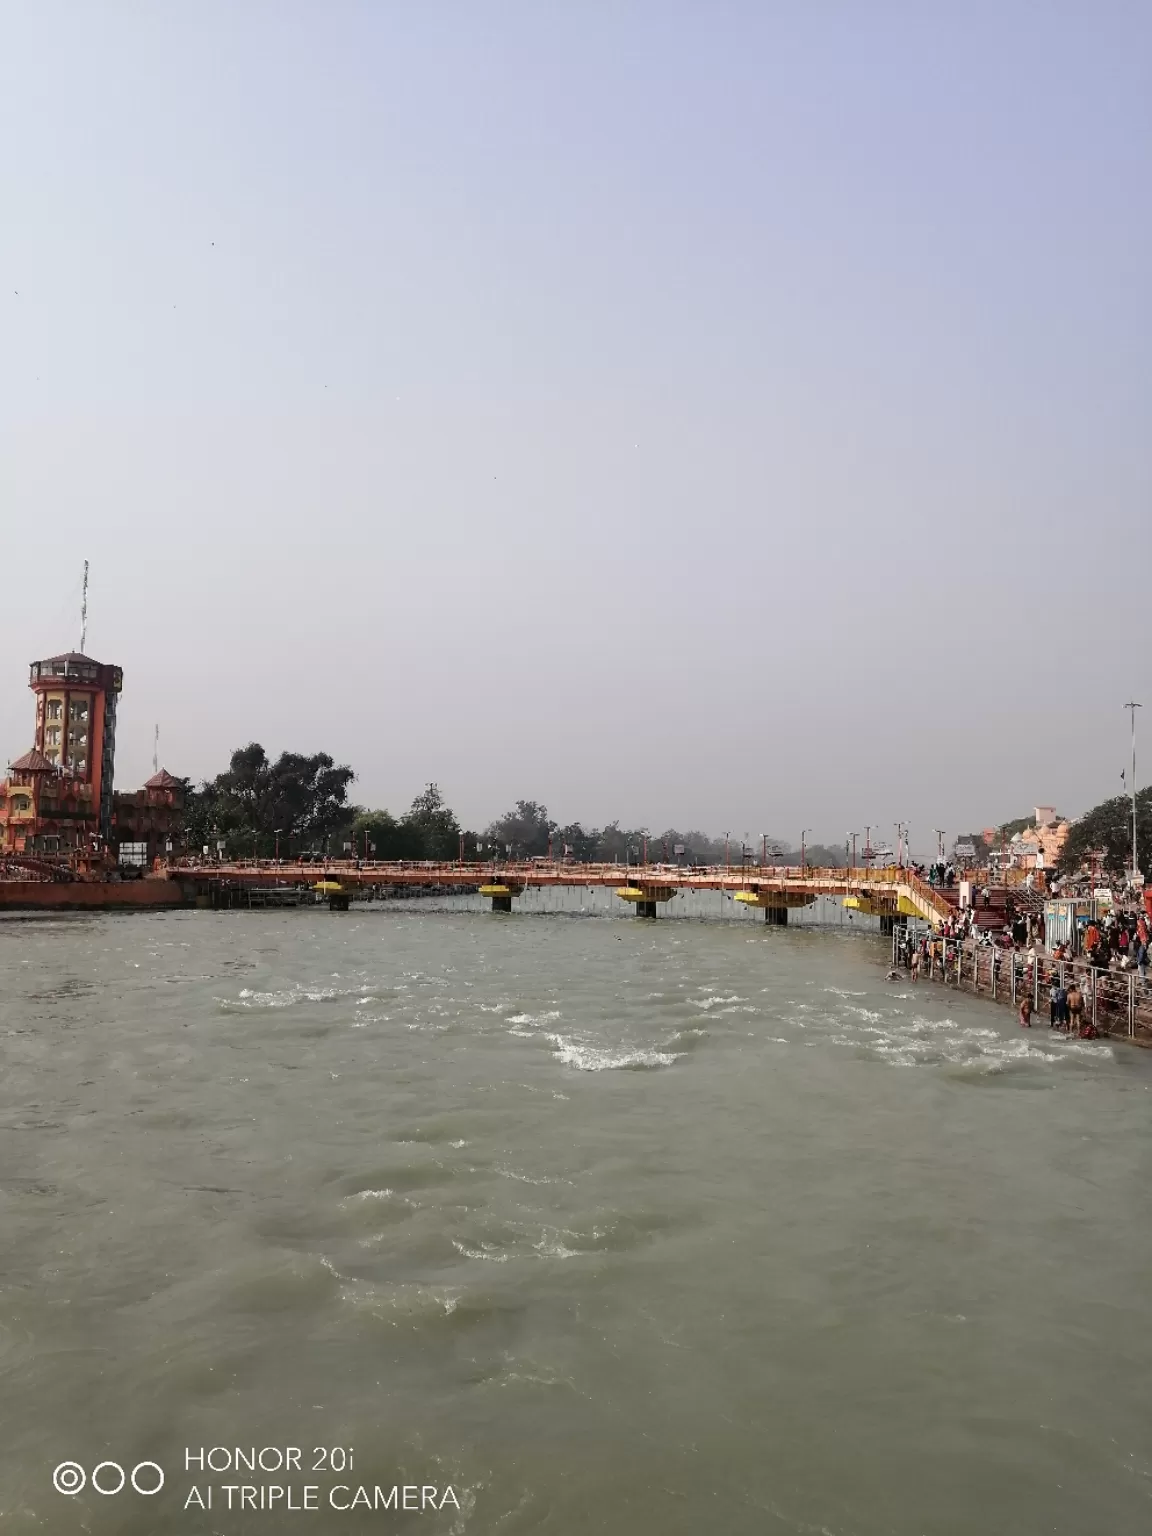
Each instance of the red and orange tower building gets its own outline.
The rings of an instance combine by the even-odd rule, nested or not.
[[[82,653],[72,652],[31,663],[29,686],[37,697],[34,748],[11,764],[7,784],[0,786],[0,852],[34,854],[93,851],[111,840],[113,823],[113,783],[117,702],[122,688],[122,668],[98,662]]]

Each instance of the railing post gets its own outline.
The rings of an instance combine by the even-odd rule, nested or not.
[[[1010,1000],[1014,1008],[1016,1001],[1016,954],[1014,949],[1010,955]]]
[[[1128,979],[1128,1031],[1130,1039],[1135,1037],[1135,989],[1136,973],[1130,973]]]

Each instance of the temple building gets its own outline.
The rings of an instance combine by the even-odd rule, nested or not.
[[[157,859],[176,851],[182,825],[186,790],[186,783],[161,768],[138,791],[115,793],[112,840],[123,862],[130,851],[134,862],[150,865]]]
[[[143,848],[149,860],[164,853],[179,825],[184,803],[184,783],[161,770],[140,791],[120,796],[113,791],[117,704],[123,683],[122,670],[74,651],[31,663],[29,685],[36,698],[34,745],[9,765],[7,780],[0,781],[0,856],[66,858],[73,864],[111,863],[123,841]]]

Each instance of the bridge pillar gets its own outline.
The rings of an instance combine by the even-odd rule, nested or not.
[[[772,926],[788,926],[788,906],[765,906],[765,924]]]
[[[480,886],[480,895],[491,898],[491,910],[495,913],[511,913],[513,897],[521,895],[523,887],[519,885],[499,884],[489,884]]]

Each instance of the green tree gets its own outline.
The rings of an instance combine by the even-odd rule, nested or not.
[[[1072,825],[1058,861],[1060,873],[1074,874],[1090,861],[1090,856],[1100,854],[1105,872],[1116,877],[1130,868],[1132,847],[1132,802],[1130,796],[1121,795],[1105,801],[1093,808]],[[1140,868],[1146,879],[1152,877],[1152,785],[1137,794],[1137,834]]]
[[[559,860],[569,856],[577,862],[586,863],[596,861],[600,833],[595,829],[587,830],[579,823],[571,823],[556,829],[554,835],[554,854]]]
[[[346,823],[348,787],[356,775],[348,765],[338,766],[326,752],[309,755],[285,752],[273,763],[259,743],[252,743],[234,752],[227,770],[188,795],[185,814],[186,834],[190,843],[213,846],[217,840],[224,840],[230,853],[270,855],[278,842],[283,854],[292,847],[320,846]]]
[[[550,841],[557,825],[549,817],[546,807],[534,801],[520,799],[516,802],[515,807],[489,825],[484,838],[495,844],[501,854],[505,854],[510,844],[513,858],[545,857],[548,853]]]
[[[420,850],[404,856],[432,860],[456,859],[459,855],[461,828],[456,816],[445,803],[437,785],[430,782],[423,793],[415,798],[410,809],[402,819],[401,826],[412,839],[412,848]]]
[[[351,837],[357,857],[382,860],[420,859],[424,857],[423,842],[412,827],[397,819],[385,809],[375,810],[361,810],[352,823]]]

